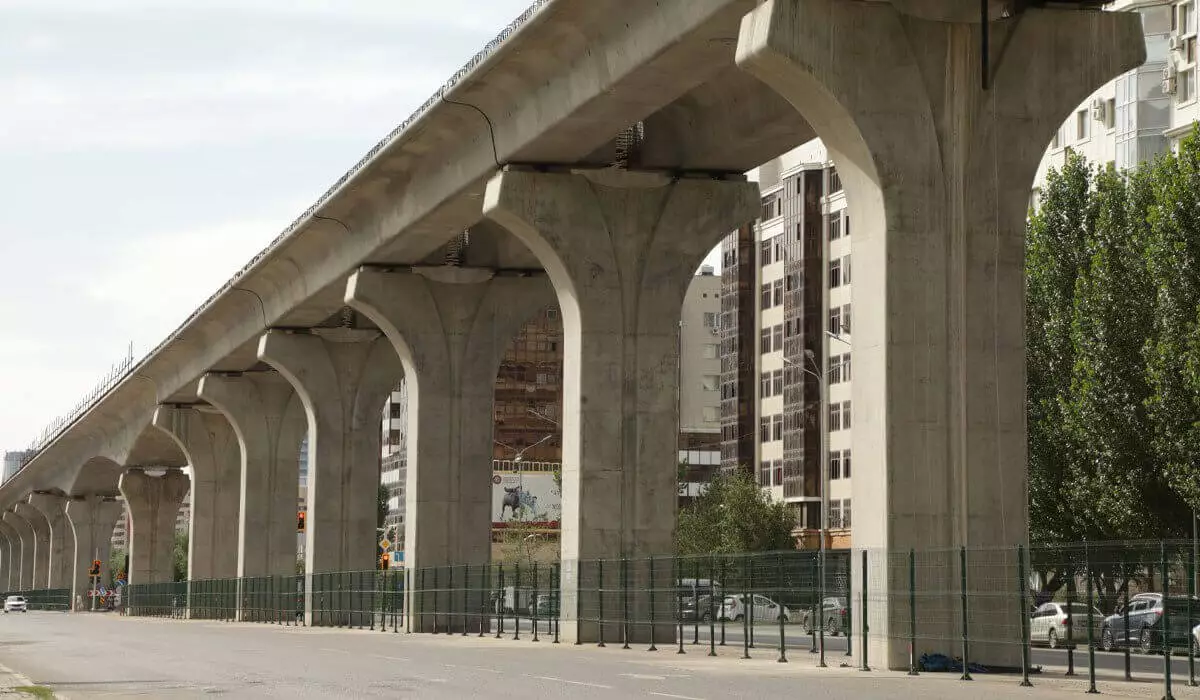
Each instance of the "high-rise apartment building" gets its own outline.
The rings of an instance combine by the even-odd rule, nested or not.
[[[1061,167],[1070,151],[1079,153],[1095,164],[1123,169],[1133,168],[1178,145],[1200,116],[1197,75],[1197,0],[1117,0],[1108,9],[1138,13],[1141,17],[1147,50],[1147,60],[1143,65],[1117,77],[1096,91],[1068,116],[1052,140],[1037,175],[1034,192],[1035,202],[1039,186],[1050,167]]]
[[[721,377],[722,465],[725,470],[754,470],[761,487],[788,504],[796,515],[798,544],[814,548],[824,528],[829,546],[848,546],[851,523],[852,408],[850,395],[852,307],[851,227],[840,179],[822,143],[816,139],[758,168],[762,196],[762,214],[753,225],[731,233],[722,244],[722,370]],[[828,523],[822,518],[822,490],[828,488]]]
[[[32,451],[8,451],[4,453],[4,463],[2,477],[0,483],[7,481],[15,475],[20,469],[25,460],[32,455]]]

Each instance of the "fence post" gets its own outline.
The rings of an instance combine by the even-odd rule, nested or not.
[[[561,583],[561,560],[552,565],[551,574],[551,590],[554,631],[553,644],[559,644],[559,635],[561,615],[561,595],[560,591]]]
[[[462,608],[462,631],[461,636],[465,637],[468,633],[467,629],[469,616],[468,611],[470,608],[470,564],[464,564],[463,585]]]
[[[598,647],[602,648],[605,647],[604,636],[604,573],[603,559],[597,559],[598,569]]]
[[[787,663],[785,629],[784,578],[785,567],[784,562],[784,555],[779,553],[777,563],[777,581],[776,602],[779,607],[778,625],[779,629],[779,649],[780,653],[777,662],[782,663]],[[712,648],[713,636],[710,616],[710,656],[715,656],[715,649]]]
[[[490,563],[480,567],[480,592],[481,598],[479,612],[479,626],[478,637],[481,638],[485,635],[485,621],[490,625],[491,617],[490,613],[487,609],[488,601],[491,601],[491,590],[490,586],[491,578],[491,570],[493,565]]]
[[[655,561],[653,556],[648,557],[649,573],[648,582],[650,594],[649,608],[651,639],[648,651],[657,651],[656,643],[655,608],[656,591],[655,584]]]
[[[749,613],[750,609],[748,603],[751,599],[752,591],[746,591],[746,583],[748,583],[747,566],[748,568],[749,557],[743,556],[743,586],[744,592],[742,597],[744,610],[742,615],[743,621],[743,659],[750,659],[749,651],[750,641]]]
[[[1086,694],[1097,694],[1096,679],[1094,625],[1093,604],[1093,584],[1090,549],[1085,539],[1084,545],[1087,604],[1087,622],[1088,628],[1087,632],[1089,667],[1089,688]],[[1068,610],[1070,616],[1070,607]]]
[[[693,558],[692,563],[692,579],[693,583],[691,587],[695,612],[696,613],[693,619],[693,636],[692,645],[697,645],[699,641],[698,634],[699,625],[698,588],[700,573],[698,558]]]
[[[908,560],[909,576],[909,586],[910,626],[909,637],[910,667],[908,675],[914,676],[919,674],[918,669],[916,653],[916,586],[915,563],[915,549],[910,548]]]
[[[868,573],[868,551],[864,548],[861,553],[861,564],[862,586],[860,592],[861,626],[860,642],[862,649],[862,660],[861,671],[870,671],[868,660],[869,625],[868,618],[868,597],[867,593],[869,584]]]
[[[1131,641],[1129,637],[1130,624],[1129,617],[1129,586],[1130,572],[1125,568],[1124,573],[1125,580],[1124,585],[1124,597],[1122,610],[1123,620],[1123,627],[1125,639],[1124,650],[1124,673],[1126,681],[1132,681],[1131,668]]]
[[[534,589],[533,602],[533,609],[531,618],[533,629],[533,635],[532,642],[539,642],[539,633],[538,626],[539,622],[538,607],[541,598],[540,593],[540,583],[538,569],[538,564],[535,560],[532,565],[533,591]]]
[[[1195,613],[1193,599],[1196,594],[1196,555],[1195,546],[1188,550],[1188,592],[1187,609],[1188,623],[1186,627],[1190,628],[1195,620]],[[1195,663],[1196,642],[1189,628],[1188,633],[1188,651],[1189,687],[1197,687]]]
[[[1164,685],[1163,700],[1173,700],[1172,690],[1171,663],[1171,637],[1169,591],[1169,584],[1170,576],[1167,559],[1165,542],[1160,541],[1160,558],[1162,589],[1162,651],[1164,666]]]
[[[817,667],[824,669],[827,665],[825,659],[825,614],[824,607],[825,593],[826,555],[824,543],[826,531],[821,531],[822,546],[818,553],[818,599],[816,608],[819,612],[818,626],[818,660]]]
[[[1023,545],[1018,545],[1017,549],[1018,565],[1018,584],[1019,606],[1018,613],[1020,621],[1021,638],[1021,656],[1022,678],[1020,686],[1025,687],[1032,687],[1029,677],[1030,657],[1030,637],[1028,613],[1026,576],[1024,549]]]
[[[622,624],[623,649],[629,649],[630,624],[629,611],[628,558],[622,556],[621,563],[622,589],[622,604],[623,610],[622,615],[623,619]]]
[[[1066,646],[1068,667],[1065,676],[1072,677],[1076,675],[1075,667],[1074,642],[1074,626],[1071,622],[1070,611],[1077,601],[1076,570],[1076,562],[1071,554],[1068,568],[1069,574],[1067,581],[1067,597],[1068,623],[1066,629]]]
[[[960,583],[962,626],[962,661],[963,671],[960,680],[968,681],[972,680],[969,669],[969,635],[968,612],[967,565],[967,554],[965,546],[960,546]]]
[[[497,628],[495,638],[500,639],[503,632],[504,616],[504,604],[506,599],[505,574],[504,564],[502,562],[499,566],[499,574],[498,579],[499,587],[498,591],[499,595],[494,606],[497,614]]]
[[[672,597],[675,601],[675,615],[676,621],[673,627],[677,627],[677,641],[678,645],[677,654],[685,654],[683,640],[682,600],[678,593],[680,585],[680,575],[682,572],[682,564],[677,554],[672,559],[672,580],[670,589],[672,592]]]

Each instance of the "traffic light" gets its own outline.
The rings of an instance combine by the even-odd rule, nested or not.
[[[100,560],[93,560],[91,567],[89,571],[89,576],[94,577],[100,576],[101,572],[101,566],[102,564]]]
[[[305,532],[306,526],[306,512],[302,511],[298,511],[297,528],[297,532],[301,533]]]
[[[387,570],[389,567],[389,563],[390,555],[388,552],[384,552],[380,555],[379,562],[379,570]]]

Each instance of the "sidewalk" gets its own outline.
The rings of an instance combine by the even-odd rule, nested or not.
[[[0,698],[51,698],[58,698],[50,689],[41,686],[36,686],[26,677],[0,664]]]

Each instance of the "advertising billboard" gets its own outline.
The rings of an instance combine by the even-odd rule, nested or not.
[[[552,473],[544,471],[507,471],[493,473],[492,512],[493,528],[502,528],[516,522],[524,526],[544,527],[557,529],[561,518],[561,497]]]

